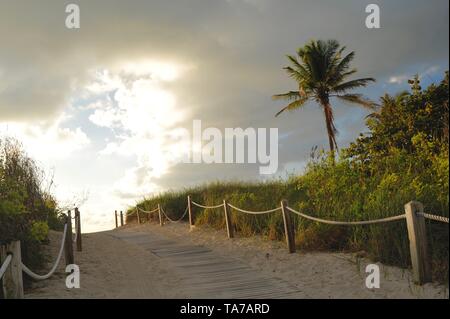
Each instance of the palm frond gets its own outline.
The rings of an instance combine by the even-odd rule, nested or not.
[[[289,91],[289,92],[281,94],[273,95],[272,98],[274,100],[288,100],[288,101],[292,100],[296,100],[301,98],[300,92],[298,91]]]
[[[340,52],[339,47],[340,46],[337,40],[328,40],[324,46],[323,50],[324,52],[325,62],[329,64],[331,64],[335,63],[337,53]]]
[[[308,75],[305,73],[308,72],[304,69],[295,70],[294,68],[290,67],[284,67],[284,68],[291,78],[293,78],[295,81],[300,82],[304,81],[305,78],[308,78]]]
[[[335,60],[333,65],[330,68],[328,76],[328,81],[329,85],[333,85],[338,84],[343,81],[343,79],[347,77],[347,76],[356,72],[358,70],[354,69],[350,70],[349,71],[350,63],[353,59],[355,55],[354,51],[352,51],[343,58],[339,60]]]
[[[365,97],[361,94],[345,94],[343,95],[336,95],[336,97],[346,102],[348,102],[362,106],[368,109],[373,111],[377,109],[378,105],[376,103]]]
[[[349,66],[351,61],[353,60],[355,56],[355,52],[353,51],[349,52],[344,58],[342,58],[337,66],[336,71],[340,73],[341,73],[348,69]]]
[[[338,93],[342,93],[348,90],[350,90],[361,87],[365,87],[370,82],[375,82],[375,78],[359,78],[361,79],[357,79],[338,84],[332,88],[332,91]]]
[[[342,46],[336,54],[335,59],[336,57],[336,61],[340,60],[342,56],[342,53],[346,50],[346,46]]]
[[[297,58],[291,55],[288,55],[286,56],[296,68],[302,68],[302,66],[298,60],[297,59]]]
[[[288,111],[292,111],[302,107],[305,105],[308,99],[309,98],[304,98],[293,102],[284,107],[278,112],[276,113],[275,117],[277,117],[282,113],[287,110]]]
[[[358,69],[354,68],[350,70],[345,72],[341,73],[338,78],[340,82],[346,78],[351,75],[352,75],[358,71],[356,70]]]

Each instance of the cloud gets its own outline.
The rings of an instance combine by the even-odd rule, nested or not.
[[[70,158],[73,153],[82,149],[90,143],[90,139],[79,127],[72,129],[64,127],[64,116],[51,123],[46,123],[26,124],[19,122],[9,122],[0,126],[1,127],[0,134],[14,137],[20,141],[29,155],[40,161],[45,162],[50,160]]]
[[[388,81],[389,83],[394,84],[405,84],[410,77],[411,76],[405,75],[399,75],[397,76],[391,76]]]
[[[408,80],[411,79],[417,74],[419,77],[421,79],[435,75],[439,72],[442,71],[442,67],[437,65],[427,66],[423,71],[420,71],[416,70],[415,73],[411,74],[405,74],[393,76],[389,77],[388,82],[388,83],[393,84],[403,85],[407,84]]]

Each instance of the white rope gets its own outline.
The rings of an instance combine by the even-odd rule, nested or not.
[[[280,207],[279,207],[272,209],[264,211],[250,211],[239,208],[229,203],[228,204],[229,206],[234,209],[241,212],[249,214],[257,215],[261,214],[265,214],[275,212],[280,210],[282,208]]]
[[[449,221],[449,218],[447,217],[435,215],[424,213],[417,213],[420,215],[428,219],[440,222],[447,223],[448,225]]]
[[[188,207],[186,207],[185,211],[181,217],[177,220],[173,220],[170,218],[168,216],[165,212],[161,206],[161,211],[166,218],[171,222],[172,222],[176,223],[181,221],[186,215],[188,211]]]
[[[144,213],[151,214],[149,213],[154,213],[158,211],[158,208],[154,209],[155,210],[147,211],[142,209],[138,207],[137,208],[138,210]]]
[[[21,266],[22,266],[22,270],[28,275],[34,279],[39,280],[43,280],[47,279],[52,276],[58,266],[64,250],[64,244],[66,236],[67,230],[67,224],[65,224],[62,239],[60,250],[56,260],[55,263],[50,271],[50,272],[45,275],[40,275],[36,274],[29,269],[26,265],[22,263]]]
[[[344,222],[346,221],[332,221],[310,216],[299,212],[289,207],[286,207],[286,209],[300,216],[310,220],[327,224],[336,225],[364,225],[382,223],[394,221],[406,218],[406,215],[404,214],[396,216],[379,219],[366,221]]]
[[[191,200],[191,203],[201,208],[208,209],[213,209],[221,207],[223,207],[224,204],[223,203],[218,205],[212,206],[205,206],[198,203],[195,203],[197,202]]]
[[[12,258],[12,255],[10,254],[8,254],[5,260],[0,268],[0,280],[6,271],[11,262]]]

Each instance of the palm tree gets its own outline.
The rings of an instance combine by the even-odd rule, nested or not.
[[[286,55],[292,65],[284,68],[292,79],[298,82],[298,91],[292,91],[282,94],[274,95],[273,99],[277,100],[282,99],[290,102],[287,106],[283,107],[275,116],[279,115],[286,110],[292,111],[303,107],[309,100],[315,100],[322,108],[324,112],[328,137],[329,141],[330,150],[333,155],[337,147],[336,138],[337,130],[334,123],[333,111],[330,102],[330,97],[335,97],[346,102],[349,102],[373,110],[377,105],[360,94],[347,92],[353,89],[366,86],[370,82],[374,82],[374,78],[364,78],[352,80],[346,79],[358,71],[354,68],[350,68],[350,63],[353,59],[355,55],[353,51],[343,56],[345,47],[340,47],[339,43],[335,40],[324,41],[320,40],[318,41],[312,40],[303,47],[297,50],[298,58],[291,55]]]

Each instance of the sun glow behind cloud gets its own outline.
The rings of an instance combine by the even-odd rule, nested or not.
[[[130,205],[135,200],[160,189],[154,180],[168,173],[170,166],[177,162],[186,152],[189,146],[177,139],[177,126],[188,116],[185,106],[178,103],[176,93],[167,88],[167,84],[178,80],[182,75],[184,68],[175,64],[150,61],[144,61],[140,63],[122,63],[107,69],[92,71],[92,81],[85,88],[90,103],[83,108],[93,111],[89,116],[89,121],[98,127],[109,129],[108,142],[98,152],[99,159],[111,157],[131,158],[135,164],[125,168],[122,177],[116,181],[110,190],[111,195],[122,205]]]
[[[139,62],[128,62],[118,66],[126,73],[133,74],[136,76],[146,76],[151,75],[153,78],[164,81],[173,81],[177,79],[180,75],[181,67],[173,63],[159,62],[154,61],[150,60]]]

